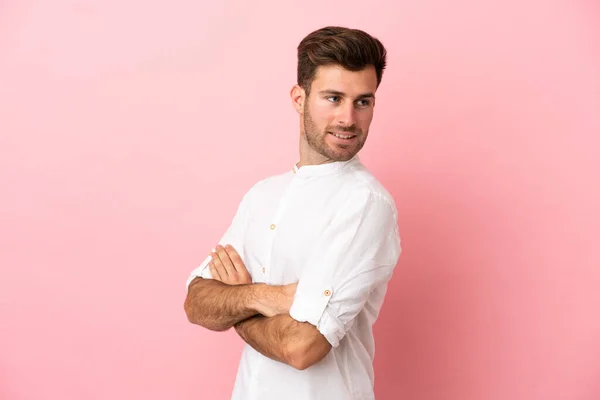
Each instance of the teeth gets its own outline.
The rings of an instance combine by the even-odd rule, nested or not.
[[[352,138],[355,135],[340,135],[335,133],[331,133],[335,136],[339,138],[346,139]]]

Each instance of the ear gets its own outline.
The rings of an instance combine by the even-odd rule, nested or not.
[[[303,114],[304,106],[306,99],[305,92],[303,88],[296,84],[292,88],[290,93],[291,101],[292,99],[292,104],[294,108],[298,114]]]

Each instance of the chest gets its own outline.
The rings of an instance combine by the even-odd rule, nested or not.
[[[254,281],[278,285],[297,282],[313,250],[322,238],[323,233],[336,215],[336,202],[340,201],[344,193],[318,183],[304,182],[297,180],[293,181],[279,192],[265,193],[256,198],[245,230],[244,245],[245,260]]]

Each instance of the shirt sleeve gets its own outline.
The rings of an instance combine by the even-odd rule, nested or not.
[[[290,316],[300,322],[307,322],[315,325],[333,347],[337,347],[351,326],[355,317],[361,312],[373,290],[387,284],[399,259],[401,248],[397,222],[397,213],[394,203],[375,193],[366,192],[351,196],[340,209],[320,238],[319,244],[311,256],[299,280],[293,303],[290,312]]]
[[[243,239],[248,217],[250,191],[244,195],[244,196],[237,209],[232,221],[224,234],[219,241],[218,244],[222,245],[231,244],[241,255],[243,251]],[[201,277],[205,279],[213,279],[209,267],[208,267],[212,258],[210,255],[205,258],[201,264],[192,271],[186,282],[186,287],[189,288],[190,283],[197,277]]]

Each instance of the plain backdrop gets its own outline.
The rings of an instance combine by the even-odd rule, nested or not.
[[[243,343],[234,332],[213,333],[188,323],[183,310],[186,278],[225,231],[244,192],[259,179],[289,170],[298,158],[298,118],[290,105],[289,92],[295,80],[296,46],[306,34],[327,24],[361,28],[381,39],[389,51],[389,63],[377,96],[375,118],[361,158],[396,198],[404,249],[376,328],[375,390],[378,400],[599,400],[600,396],[600,4],[592,0],[465,0],[286,2],[279,1],[3,0],[0,9],[0,400],[190,399],[229,399]]]

